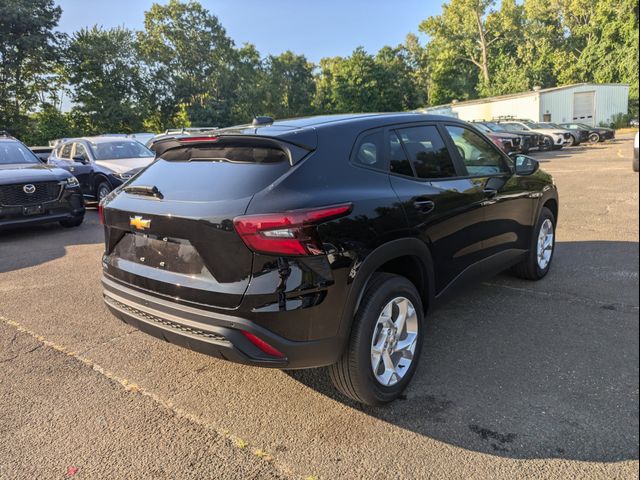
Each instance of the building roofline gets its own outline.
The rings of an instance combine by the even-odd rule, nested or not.
[[[482,98],[449,103],[420,109],[421,112],[426,112],[443,108],[464,105],[470,105],[493,102],[511,99],[537,95],[544,93],[561,90],[585,86],[624,86],[629,87],[629,83],[594,83],[586,82],[546,88],[538,90],[533,90],[491,97]]]

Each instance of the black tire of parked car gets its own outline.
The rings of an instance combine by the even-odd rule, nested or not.
[[[96,199],[99,201],[111,192],[112,189],[110,184],[105,181],[101,181],[96,188]]]
[[[60,225],[65,228],[72,228],[80,226],[83,222],[84,218],[84,215],[80,215],[80,216],[65,220],[60,221]]]
[[[372,277],[367,287],[355,317],[349,342],[340,360],[328,368],[333,383],[338,390],[355,401],[372,405],[382,405],[390,402],[397,398],[409,384],[419,362],[425,325],[422,303],[417,290],[413,283],[403,276],[386,273],[376,273]],[[408,371],[395,385],[385,386],[378,382],[374,375],[371,360],[371,353],[374,330],[383,309],[390,301],[399,296],[409,299],[415,308],[418,319],[418,330],[414,355]]]
[[[556,222],[553,213],[548,208],[543,207],[541,211],[540,216],[533,231],[530,248],[526,257],[512,268],[512,272],[517,276],[523,279],[536,281],[545,277],[549,270],[552,262],[555,249],[555,238]],[[546,267],[542,270],[539,266],[537,256],[537,244],[540,230],[546,218],[552,222],[553,228],[554,240],[550,259]]]
[[[593,132],[589,134],[589,139],[590,143],[596,143],[600,142],[600,136],[597,132]]]

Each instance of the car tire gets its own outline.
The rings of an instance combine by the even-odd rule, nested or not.
[[[416,370],[420,357],[424,326],[424,317],[421,299],[415,286],[407,278],[397,275],[385,273],[376,273],[372,277],[367,287],[355,317],[349,342],[340,360],[329,368],[329,374],[335,387],[346,396],[360,403],[375,406],[386,404],[400,396],[409,383]],[[406,311],[404,326],[397,330],[402,311]],[[403,350],[399,348],[402,342],[409,348]],[[385,368],[389,361],[392,368]],[[383,383],[388,376],[387,385]],[[400,349],[394,351],[394,346]]]
[[[543,207],[533,233],[529,251],[524,259],[518,264],[514,266],[512,270],[515,275],[523,279],[536,281],[545,277],[549,270],[551,265],[555,248],[555,230],[556,226],[554,214],[548,208]],[[548,236],[549,232],[551,235],[550,239]],[[550,242],[548,246],[546,242]]]
[[[570,135],[566,145],[567,146],[569,147],[578,145],[579,143],[576,138],[572,135]]]
[[[594,144],[600,142],[600,136],[598,133],[594,132],[589,134],[589,141]]]
[[[107,195],[111,192],[112,188],[110,184],[106,181],[102,181],[97,185],[96,190],[96,200],[99,202]]]
[[[548,151],[552,149],[554,144],[553,145],[553,140],[551,137],[545,136],[540,147],[540,150],[544,151]]]
[[[639,157],[638,159],[637,157],[633,159],[632,167],[634,172],[639,172],[640,168],[639,161]]]
[[[80,216],[65,220],[60,221],[60,225],[65,228],[72,228],[80,226],[83,222],[84,218],[84,215],[80,215]]]

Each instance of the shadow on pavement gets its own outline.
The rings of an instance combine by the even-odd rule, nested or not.
[[[37,265],[62,257],[66,254],[66,248],[73,245],[102,243],[104,239],[103,231],[100,227],[97,211],[88,209],[83,223],[80,227],[70,228],[65,228],[56,223],[0,231],[0,274]],[[47,239],[43,245],[43,238]]]
[[[289,371],[291,377],[334,399],[386,422],[465,449],[518,459],[553,458],[592,461],[638,460],[638,242],[566,242],[558,245],[557,260],[546,279],[538,283],[525,282],[503,274],[456,298],[430,315],[420,366],[403,399],[383,408],[367,408],[347,400],[335,391],[324,370]]]

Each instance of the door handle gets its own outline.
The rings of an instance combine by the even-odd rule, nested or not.
[[[435,204],[433,201],[429,200],[418,200],[414,202],[414,207],[422,213],[429,213],[435,209]]]
[[[485,188],[484,187],[483,192],[487,198],[493,198],[497,196],[498,192],[498,190],[493,188]]]

